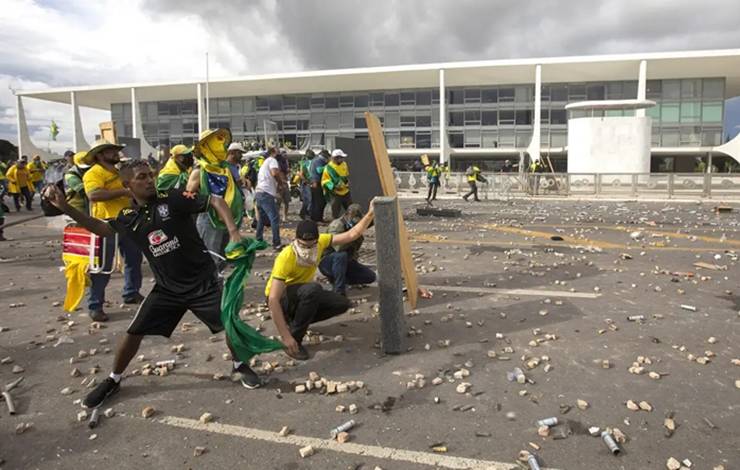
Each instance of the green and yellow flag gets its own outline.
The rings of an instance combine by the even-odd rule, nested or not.
[[[52,140],[56,141],[56,138],[59,133],[59,128],[55,121],[53,119],[51,122],[50,129],[50,133]]]

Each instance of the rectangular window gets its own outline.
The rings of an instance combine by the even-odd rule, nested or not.
[[[464,124],[467,126],[477,126],[481,124],[481,112],[476,110],[464,111]]]
[[[462,131],[452,131],[448,133],[448,140],[451,147],[456,148],[464,148],[464,136]]]
[[[432,139],[430,131],[416,131],[416,148],[431,148],[432,144]]]
[[[427,106],[431,105],[432,98],[431,91],[416,91],[416,106]],[[418,141],[417,144],[418,146]]]
[[[568,102],[568,94],[566,86],[551,86],[551,91],[550,93],[552,102]]]
[[[581,100],[586,99],[586,86],[582,84],[568,84],[568,92],[569,100],[573,101],[574,100]]]
[[[234,115],[242,115],[243,113],[243,100],[240,98],[232,98],[230,101],[231,113]]]
[[[707,146],[716,146],[721,144],[721,128],[705,128],[702,132],[702,145]]]
[[[661,108],[659,104],[655,105],[657,106],[653,106],[646,109],[646,116],[647,116],[651,117],[654,121],[660,121],[660,110]],[[654,125],[658,123],[656,122],[656,123]]]
[[[354,120],[354,125],[355,129],[362,129],[366,128],[366,122],[364,118],[365,117],[358,117],[356,116]]]
[[[341,112],[340,115],[340,128],[353,128],[354,124],[354,113],[350,111],[351,112]]]
[[[401,143],[401,148],[415,148],[415,135],[414,131],[401,131],[400,135]]]
[[[514,88],[510,87],[503,87],[498,89],[498,94],[499,102],[513,102],[515,98],[515,92]]]
[[[550,146],[554,148],[559,148],[567,146],[567,132],[560,130],[551,130],[550,137]]]
[[[517,125],[532,125],[532,110],[516,110],[515,120]]]
[[[324,109],[325,105],[324,99],[325,100],[324,96],[312,96],[311,99],[311,109]],[[259,104],[258,106],[258,111],[259,109]]]
[[[403,106],[412,106],[416,104],[415,93],[413,92],[401,92],[400,97],[400,104]]]
[[[184,100],[181,105],[181,111],[183,115],[197,115],[197,100]]]
[[[483,89],[481,92],[481,99],[482,103],[498,103],[498,91],[495,87],[490,89]]]
[[[515,147],[515,134],[513,129],[508,129],[504,128],[499,130],[499,147],[511,148]]]
[[[438,127],[440,122],[440,112],[439,108],[433,108],[432,111],[431,117],[432,127]]]
[[[680,99],[681,93],[681,88],[679,80],[664,80],[662,88],[662,96],[663,100],[676,100]]]
[[[283,96],[282,99],[283,109],[286,110],[295,110],[297,106],[296,105],[296,100],[294,96]]]
[[[647,80],[646,85],[646,98],[651,99],[660,99],[662,95],[662,82],[659,80]]]
[[[481,103],[481,93],[480,89],[474,88],[472,89],[465,89],[464,94],[465,98],[464,99],[465,103]]]
[[[608,117],[620,117],[624,116],[624,110],[620,109],[607,109],[605,115]]]
[[[661,107],[661,119],[663,123],[675,123],[679,122],[679,105],[676,103],[663,103]]]
[[[482,130],[482,147],[487,148],[496,148],[498,145],[498,132],[495,130]]]
[[[384,106],[384,96],[382,92],[380,93],[370,93],[369,98],[369,106],[374,107],[380,107]]]
[[[663,128],[661,134],[661,145],[664,147],[678,147],[680,139],[679,138],[679,133],[678,129],[671,129]]]
[[[723,114],[723,107],[722,102],[705,102],[702,106],[702,122],[722,122]]]
[[[603,85],[588,85],[587,88],[587,100],[603,100],[605,97],[605,90]]]
[[[681,98],[689,99],[694,98],[699,98],[701,91],[701,79],[685,79],[681,81]]]
[[[545,125],[549,125],[550,121],[550,109],[548,108],[545,108],[541,109],[540,123]]]
[[[416,123],[416,119],[415,116],[402,115],[400,119],[400,123],[401,127],[415,127]]]
[[[399,106],[400,100],[399,94],[397,93],[386,93],[384,99],[386,108],[387,107],[392,107]]]
[[[702,97],[706,99],[724,99],[724,79],[703,79],[703,88]]]
[[[237,132],[244,132],[244,118],[241,116],[235,116],[231,118],[230,130],[231,128],[232,133]],[[171,129],[171,133],[176,133],[172,130],[172,126]],[[184,128],[182,132],[184,133]]]
[[[169,106],[167,102],[158,102],[157,105],[158,112],[158,116],[168,116],[169,114]]]
[[[339,107],[339,96],[334,95],[336,96],[326,96],[324,99],[324,108],[327,109],[338,109]]]
[[[516,137],[516,146],[520,148],[523,148],[528,146],[531,140],[531,133],[529,132],[516,131],[515,135]]]
[[[465,147],[472,147],[476,148],[481,146],[481,131],[477,129],[466,129],[464,134],[465,136]]]
[[[439,104],[440,100],[439,99],[439,89],[436,89],[436,88],[432,90],[432,104]]]
[[[268,98],[269,106],[269,110],[272,111],[281,111],[282,109],[282,97],[280,96],[271,96]]]
[[[565,109],[551,109],[550,114],[550,122],[552,125],[567,124],[567,114]]]
[[[487,126],[494,126],[498,125],[498,115],[497,111],[483,111],[481,114],[481,121],[482,125]]]
[[[310,109],[310,97],[306,96],[298,96],[296,99],[296,105],[297,109],[302,110],[306,110]]]
[[[362,94],[358,95],[354,95],[354,104],[355,108],[359,108],[363,109],[368,107],[369,100],[368,99],[368,95],[366,94]]]
[[[624,95],[624,99],[636,99],[637,95],[638,82],[635,80],[633,81],[628,81],[624,82],[623,89]]]
[[[400,115],[398,111],[393,112],[385,111],[385,127],[390,128],[396,128],[400,127]]]
[[[339,107],[342,108],[352,108],[354,105],[354,97],[351,95],[343,95],[339,97]]]
[[[515,114],[514,110],[499,110],[499,125],[513,125],[515,122]]]
[[[515,89],[515,102],[520,103],[524,103],[533,101],[532,91],[533,93],[533,87],[525,86],[517,86]]]
[[[701,131],[700,127],[696,126],[692,126],[690,127],[685,127],[681,128],[680,133],[680,146],[699,146],[701,141]]]
[[[681,122],[689,123],[698,122],[700,121],[700,110],[701,112],[700,104],[696,102],[682,102],[680,105],[680,118]]]
[[[244,98],[244,112],[247,113],[253,113],[255,110],[255,98],[251,97],[247,97],[249,98]]]
[[[624,96],[623,91],[623,83],[620,81],[615,81],[607,83],[607,88],[606,93],[607,99],[623,99]]]
[[[459,104],[463,104],[464,102],[464,94],[462,89],[452,89],[448,91],[449,95],[448,103],[452,105]]]
[[[429,115],[417,115],[416,118],[416,127],[431,127],[431,116]]]
[[[453,126],[463,126],[464,124],[464,112],[458,111],[454,111],[456,112],[450,112],[449,115],[449,120],[448,125]]]
[[[290,131],[294,131],[297,130],[297,123],[296,121],[291,119],[292,120],[286,120],[282,122],[282,130]]]
[[[400,132],[385,132],[386,144],[388,148],[395,149],[400,148]]]
[[[268,111],[269,109],[269,103],[267,97],[262,96],[258,96],[257,98],[256,96],[256,110],[259,111]]]

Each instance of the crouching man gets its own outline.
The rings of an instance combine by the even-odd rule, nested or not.
[[[336,236],[352,229],[362,218],[362,211],[360,205],[355,203],[350,205],[343,216],[335,220],[329,225],[328,232],[335,236],[331,246],[327,248],[319,265],[320,272],[329,279],[333,286],[333,291],[346,296],[347,285],[371,284],[377,279],[374,271],[358,261],[359,253],[364,237],[360,236],[355,240],[346,244],[337,243]]]
[[[275,260],[273,268],[265,290],[269,308],[285,349],[289,356],[299,360],[308,360],[309,355],[302,342],[309,325],[331,318],[347,311],[351,305],[350,301],[344,296],[335,292],[325,290],[313,280],[322,255],[332,244],[343,245],[351,243],[361,237],[373,219],[373,208],[371,203],[370,210],[360,221],[349,230],[339,234],[319,234],[318,227],[314,221],[306,220],[299,222],[296,231],[296,239],[282,250]]]
[[[196,229],[192,214],[204,212],[212,206],[226,226],[231,241],[239,242],[240,237],[226,202],[218,196],[202,196],[182,190],[173,190],[169,193],[156,193],[154,175],[146,161],[134,160],[121,166],[119,173],[124,186],[130,190],[137,203],[137,209],[123,209],[116,219],[104,220],[93,218],[68,205],[62,192],[52,185],[47,188],[45,196],[52,204],[74,219],[79,225],[103,237],[111,236],[116,232],[132,241],[145,255],[153,271],[156,282],[152,290],[144,300],[117,348],[112,373],[85,397],[83,405],[89,408],[99,407],[110,396],[119,390],[122,374],[138,350],[145,335],[158,335],[169,337],[188,309],[214,333],[224,330],[221,320],[221,288],[217,278],[215,265]],[[234,372],[240,373],[241,384],[247,388],[257,388],[261,380],[245,363],[233,362]],[[233,350],[227,338],[227,345],[235,358]]]

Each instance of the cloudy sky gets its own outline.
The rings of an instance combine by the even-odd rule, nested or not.
[[[0,14],[0,138],[16,141],[14,98],[10,89],[36,89],[63,86],[197,79],[204,77],[204,52],[210,51],[212,77],[225,77],[245,74],[428,62],[740,47],[737,0],[434,0],[231,0],[227,2],[200,0],[3,0]],[[47,146],[50,120],[54,118],[62,130],[57,141],[51,143],[52,150],[60,151],[71,146],[71,118],[68,106],[25,100],[27,116],[36,145]],[[90,141],[99,121],[109,119],[108,113],[83,109],[82,121]],[[739,113],[729,127],[740,124]]]

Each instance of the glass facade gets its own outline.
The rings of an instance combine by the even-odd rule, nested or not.
[[[211,98],[210,103],[210,126],[230,128],[236,140],[264,140],[264,121],[275,122],[280,139],[299,149],[313,144],[333,147],[335,137],[366,137],[367,133],[363,112],[370,110],[382,119],[388,148],[433,148],[439,146],[439,90],[435,88],[356,92],[225,98]],[[534,84],[447,88],[447,128],[449,145],[454,148],[523,148],[528,145],[533,131]],[[723,78],[648,80],[646,96],[658,104],[646,113],[653,118],[652,145],[665,147],[721,144],[725,83]],[[565,105],[574,101],[637,98],[637,80],[577,83],[547,83],[542,86],[541,139],[542,147],[564,147],[567,141],[567,116]],[[145,137],[151,145],[192,144],[197,137],[197,102],[192,100],[142,102],[140,112]],[[111,111],[119,135],[132,136],[130,103],[112,104]],[[622,111],[608,110],[607,116],[623,115]]]

